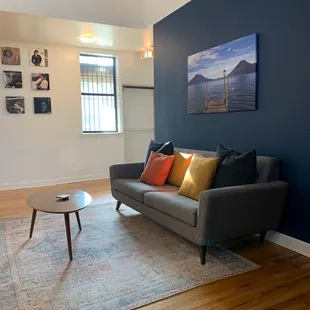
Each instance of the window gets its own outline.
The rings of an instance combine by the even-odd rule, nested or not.
[[[93,133],[114,132],[118,132],[117,115],[116,88],[116,70],[115,65],[116,61],[115,57],[110,56],[106,56],[86,54],[80,54],[80,61],[81,87],[82,115],[83,133]]]

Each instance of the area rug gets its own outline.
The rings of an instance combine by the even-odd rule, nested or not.
[[[205,266],[200,265],[198,247],[160,226],[126,206],[122,206],[119,212],[115,211],[115,203],[108,203],[89,207],[80,212],[80,216],[83,230],[79,233],[74,213],[71,217],[73,256],[73,261],[69,263],[63,215],[55,215],[38,213],[32,240],[28,239],[31,216],[12,218],[0,220],[0,309],[48,310],[53,309],[109,309],[133,309],[207,283],[252,270],[258,268],[256,264],[222,247],[215,247],[207,253]]]

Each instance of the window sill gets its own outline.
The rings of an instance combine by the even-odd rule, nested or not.
[[[81,132],[80,135],[81,136],[85,137],[88,136],[106,136],[121,135],[124,133],[122,132],[103,132],[85,133]]]

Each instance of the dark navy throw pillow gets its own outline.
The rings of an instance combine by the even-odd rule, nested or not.
[[[241,153],[227,148],[221,144],[217,147],[217,154],[216,156],[220,158],[220,163],[213,184],[213,188],[218,188],[232,186],[242,185],[255,183],[256,179],[256,164],[257,160],[256,151],[254,150],[245,153]]]

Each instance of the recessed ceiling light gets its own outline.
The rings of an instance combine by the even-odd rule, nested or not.
[[[95,38],[96,40],[95,36],[91,35],[84,35],[80,36],[80,41],[84,43],[91,43],[95,42]]]

